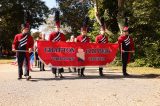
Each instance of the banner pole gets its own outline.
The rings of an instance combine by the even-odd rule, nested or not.
[[[122,52],[127,52],[134,53],[134,51],[124,51]]]
[[[121,44],[121,62],[122,60],[122,42]]]
[[[34,52],[36,51],[32,51],[24,50],[13,50],[16,52]]]

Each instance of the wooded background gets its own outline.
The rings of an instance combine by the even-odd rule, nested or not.
[[[31,28],[37,28],[43,24],[48,25],[48,16],[53,15],[55,10],[59,10],[61,13],[60,17],[62,26],[62,29],[65,28],[67,39],[72,35],[76,36],[80,33],[80,29],[83,20],[85,16],[90,16],[89,30],[88,37],[89,35],[93,42],[95,37],[99,32],[99,28],[100,24],[99,19],[100,17],[104,17],[107,28],[106,34],[107,34],[109,38],[109,42],[113,43],[117,41],[118,37],[121,33],[122,28],[127,25],[130,29],[130,33],[134,40],[136,51],[134,55],[134,63],[138,66],[143,66],[160,67],[160,8],[160,0],[56,0],[59,5],[58,8],[54,8],[50,9],[46,6],[44,2],[40,0],[0,0],[0,52],[7,51],[11,51],[11,45],[13,41],[15,34],[20,33],[20,28],[21,24],[25,22],[25,12],[28,11],[30,15]],[[35,37],[40,33],[38,32],[31,34]],[[48,30],[53,28],[53,25],[49,25]],[[118,54],[117,59],[120,59],[120,56]]]

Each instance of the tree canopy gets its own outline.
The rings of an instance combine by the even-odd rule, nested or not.
[[[59,9],[62,13],[62,17],[61,18],[62,24],[69,26],[72,28],[72,34],[78,34],[77,30],[78,31],[79,31],[82,25],[82,21],[83,21],[85,17],[88,13],[90,6],[90,2],[91,1],[87,0],[83,2],[82,2],[79,0],[56,0],[59,4]]]
[[[91,32],[89,34],[93,41],[95,37],[99,32],[99,23],[100,25],[98,18],[96,17],[96,13],[99,17],[104,17],[105,19],[106,24],[107,28],[107,32],[109,35],[110,42],[116,42],[118,37],[122,31],[123,26],[129,26],[130,30],[130,33],[134,39],[136,48],[135,59],[135,60],[138,64],[139,65],[143,65],[160,67],[160,19],[160,8],[159,10],[160,5],[160,1],[158,0],[105,0],[58,0],[56,1],[60,3],[59,8],[60,9],[65,20],[64,22],[68,25],[71,26],[73,32],[76,33],[78,27],[79,28],[80,27],[83,16],[88,15],[92,21],[93,22],[91,26],[92,28]],[[85,14],[81,11],[85,9]],[[79,6],[82,8],[77,8],[77,6]],[[87,5],[82,5],[85,4]]]
[[[9,49],[11,48],[11,44],[13,40],[15,34],[19,33],[21,29],[21,24],[25,23],[24,22],[25,13],[27,10],[30,14],[29,20],[30,22],[31,28],[37,28],[45,22],[45,17],[47,17],[49,13],[49,9],[48,8],[43,1],[37,0],[1,0],[0,3],[0,41],[1,45],[7,49]],[[7,43],[6,41],[7,39]]]
[[[136,51],[135,56],[135,62],[140,66],[149,66],[160,67],[160,8],[160,0],[56,0],[59,4],[58,8],[51,9],[51,13],[58,9],[61,13],[60,15],[61,21],[63,26],[71,28],[69,35],[73,34],[78,35],[83,20],[85,16],[90,16],[90,21],[89,28],[90,30],[88,34],[91,38],[93,42],[95,37],[99,32],[99,27],[101,23],[99,22],[100,17],[104,17],[107,28],[106,32],[109,38],[109,42],[116,42],[118,37],[121,33],[124,26],[129,26],[129,30],[131,35],[134,39]],[[43,1],[39,0],[0,0],[0,38],[1,45],[5,45],[4,47],[10,46],[13,39],[14,35],[20,31],[20,26],[22,22],[23,24],[24,18],[24,12],[28,10],[31,14],[30,20],[32,28],[37,28],[45,22],[45,18],[49,15],[50,11]],[[6,38],[9,42],[5,42]]]

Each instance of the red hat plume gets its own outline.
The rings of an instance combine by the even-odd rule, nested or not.
[[[128,31],[129,27],[125,26],[123,29],[123,31]]]

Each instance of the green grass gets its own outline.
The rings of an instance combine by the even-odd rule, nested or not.
[[[133,67],[129,66],[127,67],[128,73],[130,73],[133,74],[131,73],[138,74],[160,74],[160,68],[146,67]],[[0,64],[9,64],[15,61],[15,59],[11,58],[6,58],[4,59],[0,59]],[[114,71],[119,71],[120,72],[122,70],[122,66],[108,65],[107,66],[108,68]]]
[[[131,73],[138,74],[160,74],[160,68],[146,67],[134,67],[128,66],[127,69],[128,71],[126,72],[133,74]],[[108,66],[110,70],[111,69],[114,71],[121,71],[122,69],[122,67],[120,66]]]
[[[0,59],[0,64],[6,64],[14,62],[16,60],[10,59]]]
[[[11,63],[15,61],[15,59],[11,58],[2,58],[4,59],[0,58],[0,64],[7,64]]]

